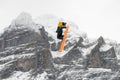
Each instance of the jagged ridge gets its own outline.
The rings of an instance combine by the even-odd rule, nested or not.
[[[56,30],[56,24],[59,20],[52,16],[53,17],[48,17],[44,19],[40,20],[40,18],[37,23],[33,21],[31,17],[28,13],[21,13],[12,23],[5,31],[1,36],[0,39],[0,79],[7,80],[13,80],[11,79],[18,80],[39,80],[37,79],[44,80],[67,80],[65,79],[72,80],[80,80],[84,79],[93,80],[99,80],[97,79],[104,80],[102,79],[110,80],[108,79],[115,80],[119,80],[120,76],[119,77],[120,71],[120,60],[116,54],[116,52],[119,53],[119,45],[114,44],[111,45],[107,43],[106,42],[102,36],[97,40],[95,40],[92,42],[88,39],[85,33],[79,33],[79,29],[78,31],[77,28],[73,29],[75,25],[72,23],[68,22],[71,28],[66,44],[64,53],[59,53],[58,50],[60,42],[56,38],[55,31],[52,30]],[[53,25],[51,25],[47,24],[48,22]],[[45,22],[43,21],[41,20],[45,20]],[[25,75],[27,76],[22,76]]]

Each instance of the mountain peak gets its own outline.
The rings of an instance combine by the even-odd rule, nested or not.
[[[102,45],[103,44],[105,44],[104,38],[101,36],[98,38],[98,42]]]
[[[8,26],[10,27],[5,28],[4,31],[9,31],[9,32],[13,30],[21,29],[25,29],[34,30],[34,31],[39,33],[39,29],[42,28],[42,25],[38,24],[35,24],[33,20],[31,15],[29,13],[23,12],[19,14],[16,19],[14,19],[10,25]]]
[[[19,15],[18,16],[15,20],[13,20],[11,25],[13,26],[16,25],[29,25],[33,23],[32,18],[32,17],[29,13],[23,12]]]

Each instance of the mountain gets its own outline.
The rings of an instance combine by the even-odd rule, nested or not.
[[[0,39],[0,80],[120,80],[120,44],[117,43],[113,41],[106,39],[105,39],[101,36],[96,40],[89,39],[85,33],[79,30],[79,27],[73,23],[73,22],[62,19],[60,19],[52,15],[46,15],[39,17],[35,19],[32,19],[32,16],[28,13],[23,12],[15,19],[12,22],[5,30],[3,34],[1,34]],[[56,32],[57,24],[59,21],[63,21],[67,22],[70,27],[65,47],[65,49],[62,53],[58,51],[60,44],[61,41],[56,38]]]

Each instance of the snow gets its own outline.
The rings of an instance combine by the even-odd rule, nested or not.
[[[15,55],[15,58],[21,58],[30,57],[36,54],[32,53],[28,53],[26,54]]]
[[[14,59],[14,55],[11,55],[6,57],[2,57],[1,56],[0,61],[8,60],[10,60]]]
[[[66,80],[78,80],[80,80],[75,78],[79,78],[83,75],[82,74],[80,75],[78,74],[83,73],[83,70],[79,69],[81,70],[76,70],[73,68],[71,69],[69,69],[64,71],[59,74],[58,80],[60,79],[61,80],[62,77],[67,76]],[[69,78],[70,79],[68,79],[68,78]]]
[[[82,52],[83,57],[86,57],[86,55],[90,54],[91,50],[97,45],[97,43],[88,48],[82,48],[78,49]]]
[[[30,73],[29,72],[25,72],[17,71],[18,72],[14,72],[13,75],[6,79],[2,79],[5,80],[29,80],[30,76]]]
[[[61,20],[57,18],[57,17],[49,15],[46,15],[38,18],[33,21],[32,17],[28,13],[24,13],[24,12],[22,13],[12,22],[10,27],[6,29],[9,31],[11,31],[13,29],[20,29],[27,28],[31,30],[33,30],[37,32],[39,32],[39,28],[41,28],[43,24],[43,27],[44,25],[46,31],[48,32],[48,36],[52,37],[54,40],[54,41],[49,43],[53,43],[55,41],[55,43],[57,43],[61,41],[56,38],[57,34],[56,35],[57,23]],[[35,77],[31,77],[30,71],[28,72],[15,71],[8,79],[2,79],[5,80],[45,80],[49,79],[45,76],[47,76],[47,73],[45,72],[41,74],[39,74]],[[67,40],[72,43],[75,43],[73,42],[78,41],[80,36],[84,38],[85,40],[86,36],[86,33],[83,32],[79,30],[79,27],[73,23],[72,22],[63,20],[63,21],[67,22],[70,27],[68,34]],[[34,53],[29,53],[25,54],[11,55],[6,57],[2,57],[1,56],[0,61],[8,60],[12,60],[4,64],[0,65],[0,70],[1,70],[7,66],[5,65],[9,66],[10,65],[9,63],[15,59],[17,58],[17,59],[19,58],[30,57],[34,55]],[[62,57],[70,51],[74,46],[73,44],[73,46],[67,49],[62,52],[56,51],[51,51],[52,55],[53,58],[60,57]],[[99,68],[88,68],[88,73],[85,75],[92,73],[109,72],[111,72],[111,69]],[[91,50],[98,44],[96,43],[91,46],[92,47],[86,48],[79,48],[79,49],[82,53],[83,57],[86,57],[86,55],[90,54]],[[60,78],[64,75],[66,74],[70,75],[74,73],[79,73],[79,71],[75,70],[71,70],[69,71],[65,71],[60,74],[59,78]],[[100,51],[105,51],[109,50],[112,46],[108,45],[103,45],[100,49]],[[85,45],[89,45],[87,44],[91,43],[95,42],[95,38],[94,40],[90,39],[87,40],[90,40],[82,43]],[[66,65],[58,65],[54,64],[56,67],[59,66],[59,68],[63,68],[64,66],[68,66]],[[11,47],[11,49],[10,48],[10,46],[8,50],[5,51],[8,52],[10,50],[12,50],[15,49]],[[25,50],[31,50],[35,48],[29,48]],[[118,59],[120,59],[120,55],[117,55]],[[6,52],[1,52],[1,54],[5,53]],[[23,25],[21,26],[15,26],[17,25]],[[108,44],[111,41],[107,41]],[[25,45],[27,44],[23,44],[23,46]],[[16,36],[15,38],[17,38]],[[75,62],[74,60],[73,62]],[[80,66],[82,66],[81,64]],[[120,63],[119,64],[120,66]]]
[[[120,63],[117,64],[120,65]]]
[[[0,61],[10,60],[8,61],[21,58],[30,57],[34,55],[34,53],[28,53],[27,54],[23,54],[15,55],[11,55],[6,57],[2,57],[1,56]]]
[[[92,73],[93,71],[93,73],[96,72],[111,72],[111,69],[99,68],[88,68],[88,71]]]
[[[100,49],[101,53],[103,51],[106,51],[110,49],[111,47],[112,49],[112,46],[105,44],[106,45],[102,45],[102,47]]]
[[[119,71],[117,71],[114,75],[111,75],[110,79],[109,80],[116,80],[114,78],[119,76],[119,80],[120,80],[120,75],[119,75]],[[117,80],[117,79],[116,79]]]
[[[47,80],[47,79],[46,75],[47,77],[47,73],[45,72],[44,72],[41,74],[39,74],[35,77],[31,77],[30,71],[28,72],[15,71],[13,74],[13,75],[6,79],[2,79],[5,80]]]
[[[87,38],[86,37],[82,43],[84,45],[89,45],[91,42],[91,44],[96,42],[96,39]]]
[[[13,62],[14,61],[10,61],[4,64],[0,65],[0,71],[7,67],[8,66],[13,65],[9,63]]]
[[[89,69],[85,72],[88,72],[84,75],[82,76],[85,77],[85,78],[91,74],[101,73],[105,72],[109,72],[109,73],[113,71],[111,69],[99,68],[87,68]],[[97,77],[97,79],[98,79],[98,78]],[[95,80],[96,80],[96,79],[95,78]],[[101,79],[100,78],[100,80],[101,80]]]
[[[70,51],[74,46],[73,46],[68,49],[61,52],[59,51],[51,51],[52,55],[53,58],[60,57],[62,57]]]
[[[44,73],[40,74],[37,75],[34,80],[48,80],[47,76],[46,78],[47,74],[45,71]]]
[[[59,64],[59,65],[54,63],[54,67],[60,70],[61,69],[65,67],[65,66],[69,66],[65,64]]]
[[[0,65],[0,72],[5,66],[5,64],[1,64],[3,65]]]
[[[117,59],[120,59],[120,55],[117,55]]]

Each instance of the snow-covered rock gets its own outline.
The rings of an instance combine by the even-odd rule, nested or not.
[[[102,47],[101,45],[100,51],[103,52],[101,51],[106,51],[110,49],[111,48],[113,47],[109,45],[103,45]]]
[[[13,20],[8,28],[5,28],[5,31],[9,31],[9,32],[13,30],[21,29],[25,29],[26,28],[30,30],[34,30],[34,31],[39,33],[39,29],[43,26],[39,24],[40,25],[36,24],[35,23],[32,18],[32,17],[29,13],[23,12],[17,17],[17,18]]]
[[[0,80],[119,80],[120,78],[120,62],[118,54],[120,53],[120,49],[119,45],[109,44],[111,42],[105,41],[105,40],[102,36],[96,40],[89,39],[85,33],[79,30],[79,27],[73,23],[73,22],[58,18],[52,15],[45,15],[36,19],[33,20],[30,14],[23,12],[14,20],[12,22],[10,25],[0,37]],[[58,51],[60,44],[61,41],[56,38],[56,34],[57,24],[60,21],[65,21],[70,27],[70,28],[65,46],[65,50],[62,52]]]

